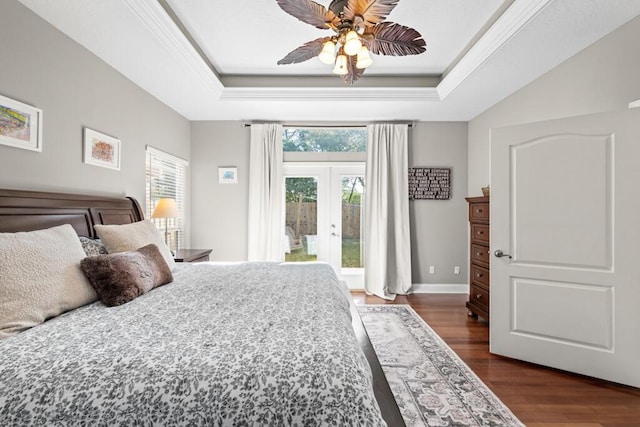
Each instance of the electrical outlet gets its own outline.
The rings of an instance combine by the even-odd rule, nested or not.
[[[460,268],[459,266],[455,266],[454,269],[454,274],[456,275],[460,274]]]
[[[435,266],[431,265],[433,266],[429,266],[429,274],[434,274],[435,272]]]

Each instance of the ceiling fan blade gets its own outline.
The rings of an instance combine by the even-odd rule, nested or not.
[[[330,37],[324,37],[311,41],[310,41],[292,51],[288,54],[282,59],[277,62],[278,65],[291,64],[303,62],[307,60],[317,56],[321,51],[324,43],[332,38]]]
[[[338,19],[335,13],[331,10],[326,9],[325,7],[311,0],[276,0],[278,4],[284,11],[302,21],[321,29],[333,28],[334,22]]]
[[[395,56],[417,55],[426,51],[426,43],[419,32],[415,29],[391,22],[384,22],[368,28],[364,32],[363,39],[365,44],[370,51],[375,54]]]
[[[328,8],[332,11],[337,15],[338,15],[345,10],[344,9],[348,2],[348,0],[332,0]]]
[[[358,17],[361,17],[366,27],[370,27],[385,20],[389,14],[395,7],[398,4],[399,0],[348,0],[348,3],[344,10],[344,14],[345,18],[353,20]]]
[[[348,73],[341,76],[346,84],[353,84],[364,73],[365,69],[361,69],[356,67],[357,57],[354,55],[348,57],[347,63],[347,67]]]

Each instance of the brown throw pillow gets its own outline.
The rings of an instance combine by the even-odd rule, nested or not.
[[[103,303],[108,306],[117,306],[130,301],[154,288],[171,282],[173,278],[171,271],[156,244],[150,244],[133,251],[87,257],[81,261],[80,266]]]

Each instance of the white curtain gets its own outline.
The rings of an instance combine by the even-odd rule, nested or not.
[[[252,124],[251,128],[248,219],[248,261],[284,261],[284,254],[282,241],[285,234],[283,212],[283,193],[282,170],[283,157],[282,138],[282,126],[278,124]]]
[[[368,138],[366,172],[365,223],[365,289],[367,293],[376,295],[382,298],[393,300],[397,294],[410,294],[412,286],[408,190],[408,124],[374,124],[367,126]]]

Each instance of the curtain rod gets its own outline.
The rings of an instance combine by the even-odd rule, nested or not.
[[[288,124],[282,126],[285,128],[361,128],[366,127],[366,124],[362,125],[304,125]],[[393,122],[392,124],[407,124],[409,128],[413,128],[413,123],[397,123]],[[242,127],[251,127],[252,123],[244,123]]]

